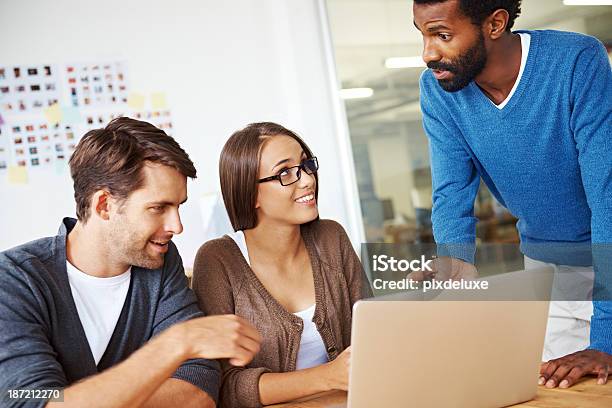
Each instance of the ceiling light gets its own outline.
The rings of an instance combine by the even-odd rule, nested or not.
[[[414,56],[412,57],[393,57],[385,59],[385,67],[394,69],[401,68],[414,68],[427,67],[421,56]]]
[[[563,3],[564,5],[573,6],[583,6],[612,5],[612,0],[564,0]]]
[[[340,94],[341,98],[346,100],[348,99],[352,99],[367,98],[372,96],[374,92],[372,88],[348,88],[346,89],[341,89]]]

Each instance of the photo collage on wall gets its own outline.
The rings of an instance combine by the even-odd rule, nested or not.
[[[162,110],[150,110],[138,111],[132,112],[129,116],[136,119],[148,122],[165,131],[169,136],[173,136],[173,132],[171,116],[171,112],[167,108]]]
[[[8,156],[6,137],[3,133],[3,128],[0,124],[0,171],[6,170],[8,166],[9,154]]]
[[[58,102],[60,98],[58,86],[58,77],[55,66],[49,65],[41,65],[37,66],[0,66],[0,111],[7,115],[14,113],[21,113],[40,112],[41,110]]]
[[[11,124],[11,119],[17,117],[39,116],[44,109],[59,102],[60,94],[58,87],[58,77],[56,67],[51,65],[31,65],[29,66],[0,66],[0,171],[6,170],[9,165],[28,165],[28,163],[39,163],[39,159],[30,160],[29,154],[30,150],[27,146],[27,136],[24,140],[21,134],[17,138],[13,138],[13,128],[21,130],[21,124]],[[35,124],[27,124],[28,129],[35,127]],[[33,146],[32,151],[38,152],[38,146]],[[22,143],[15,145],[15,140]]]
[[[49,165],[56,161],[66,161],[70,153],[75,150],[76,138],[74,131],[70,126],[57,124],[53,125],[49,125],[46,121],[30,121],[22,123],[13,123],[9,129],[11,144],[11,153],[17,166],[38,167],[38,166]]]
[[[127,116],[152,123],[172,136],[172,125],[171,114],[165,102],[165,95],[160,93],[152,94],[150,100],[139,94],[130,94],[126,63],[121,61],[101,61],[93,63],[84,63],[0,66],[0,174],[12,166],[34,170],[54,165],[56,169],[67,168],[66,164],[81,137],[90,130],[100,128],[116,117]]]
[[[125,64],[120,62],[115,63],[95,64],[73,64],[65,66],[65,72],[67,83],[67,88],[70,92],[70,98],[72,106],[76,107],[99,106],[118,104],[126,104],[128,95],[127,86]]]

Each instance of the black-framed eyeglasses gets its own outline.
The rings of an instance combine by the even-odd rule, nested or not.
[[[315,173],[318,169],[318,162],[316,157],[312,157],[301,162],[300,165],[285,168],[276,175],[263,178],[258,180],[258,183],[261,183],[270,181],[277,180],[284,186],[292,184],[300,180],[302,170],[311,175]]]

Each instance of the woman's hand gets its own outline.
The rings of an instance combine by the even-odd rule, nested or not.
[[[350,364],[351,348],[349,346],[335,359],[325,364],[325,375],[329,389],[334,389],[348,391],[349,374]]]

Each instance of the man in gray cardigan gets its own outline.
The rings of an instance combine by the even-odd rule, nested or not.
[[[149,123],[119,117],[104,128],[86,133],[69,161],[74,185],[78,220],[64,218],[57,236],[37,240],[0,253],[0,406],[43,406],[82,407],[187,406],[210,407],[216,404],[220,383],[219,364],[213,359],[228,358],[233,365],[246,365],[259,350],[260,336],[252,326],[234,315],[204,317],[187,283],[180,256],[170,238],[182,232],[178,209],[186,199],[186,179],[196,177],[195,167],[187,155],[173,139]],[[64,402],[28,399],[52,388],[64,389]]]

